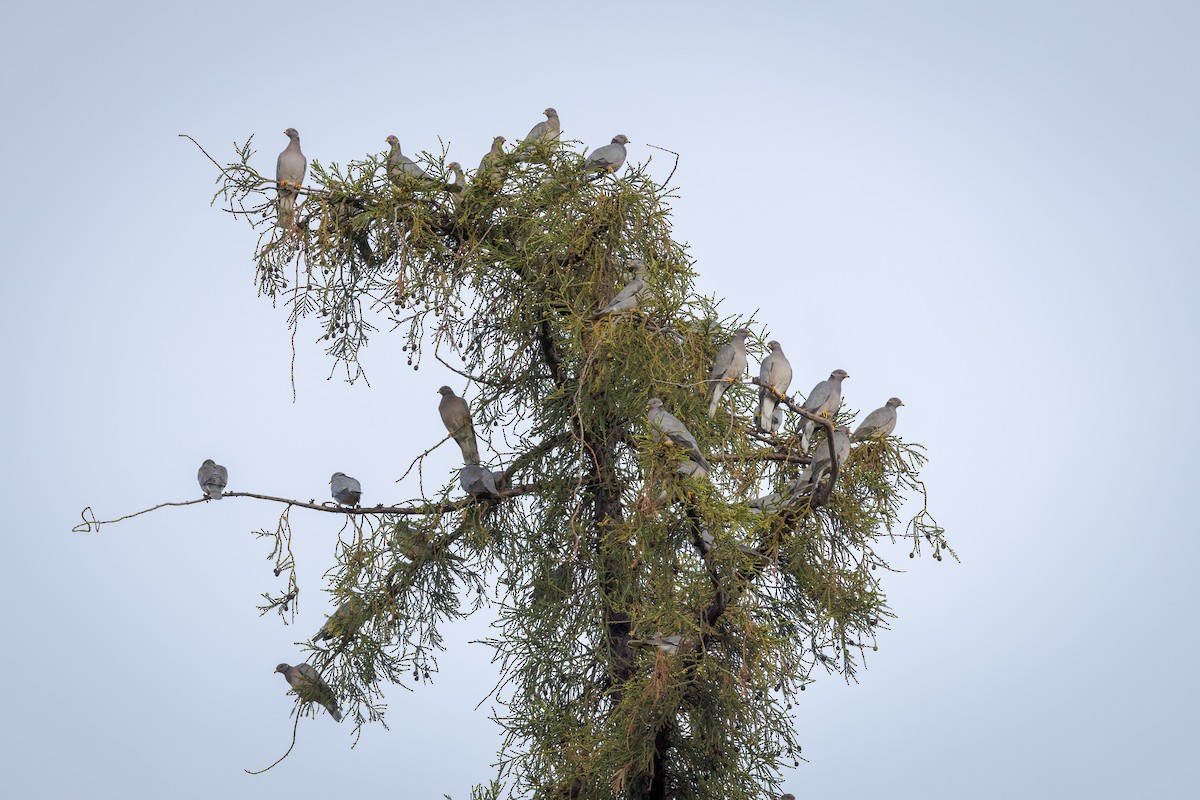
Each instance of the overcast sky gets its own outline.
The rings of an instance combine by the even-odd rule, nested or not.
[[[848,405],[863,412],[901,395],[900,434],[928,446],[931,506],[963,562],[907,561],[886,585],[898,617],[856,685],[821,679],[795,710],[808,762],[785,776],[788,789],[803,796],[961,798],[1182,796],[1195,788],[1196,653],[1193,581],[1197,528],[1191,495],[1197,442],[1197,220],[1200,8],[1191,2],[1007,2],[639,3],[197,3],[27,3],[8,9],[0,36],[5,190],[0,195],[4,269],[3,478],[9,490],[0,591],[8,615],[0,789],[21,796],[277,797],[403,790],[402,797],[467,797],[470,784],[487,779],[499,735],[477,704],[495,681],[481,621],[454,627],[434,685],[389,692],[391,731],[370,727],[353,751],[349,725],[306,719],[293,758],[263,777],[246,776],[287,749],[292,701],[274,669],[328,612],[318,591],[339,523],[333,514],[293,513],[306,594],[297,629],[257,615],[258,593],[279,587],[253,530],[274,526],[279,508],[245,499],[157,512],[86,536],[69,532],[88,504],[102,519],[197,494],[195,468],[208,456],[230,467],[230,489],[321,499],[335,469],[360,477],[368,503],[402,499],[393,483],[411,457],[439,439],[436,368],[404,369],[398,342],[378,336],[364,358],[373,386],[326,380],[330,367],[310,328],[296,338],[296,403],[290,383],[291,344],[283,310],[255,296],[252,231],[209,204],[215,171],[181,132],[228,159],[232,142],[256,133],[256,165],[268,174],[294,125],[310,159],[341,162],[383,149],[391,132],[412,152],[448,143],[451,157],[473,167],[496,134],[517,140],[553,104],[568,136],[594,147],[624,132],[633,162],[680,152],[675,231],[697,260],[700,290],[725,296],[728,311],[753,312],[791,356],[801,392],[840,366]],[[454,448],[442,447],[429,469],[449,478]]]

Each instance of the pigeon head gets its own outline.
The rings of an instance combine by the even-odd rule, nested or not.
[[[460,163],[456,161],[451,162],[447,165],[447,169],[452,170],[461,170],[462,168]]]
[[[612,139],[612,144],[620,144],[622,145],[630,143],[630,140],[623,134],[619,134]]]
[[[744,340],[750,333],[749,329],[742,328],[738,328],[733,333],[733,338]]]
[[[557,117],[557,111],[552,107],[548,107],[543,112],[548,118]]]
[[[346,475],[341,472],[336,472],[331,476],[330,483],[336,480],[340,477],[345,479]]]
[[[663,407],[663,401],[658,398],[651,398],[647,403],[647,409],[651,410]]]
[[[830,376],[830,380],[839,381],[848,377],[850,377],[848,373],[841,369],[837,369],[832,372]]]
[[[287,670],[290,669],[290,665],[286,663],[281,663],[275,668],[274,672],[281,673],[286,673]]]
[[[887,401],[886,406],[893,408],[905,405],[898,397],[892,397]]]
[[[397,137],[394,135],[389,135],[385,141],[391,146],[399,148],[399,143]]]
[[[283,133],[291,139],[298,139],[299,134],[295,128],[289,127]]]
[[[496,136],[493,141],[493,147],[499,147],[506,142],[506,138],[503,136]]]
[[[202,463],[202,467],[215,467],[215,461],[212,459],[207,459]]]
[[[443,384],[437,391],[444,396],[453,396],[454,392],[452,388]]]
[[[779,342],[774,340],[768,341],[768,347],[772,352],[780,350],[781,346]]]

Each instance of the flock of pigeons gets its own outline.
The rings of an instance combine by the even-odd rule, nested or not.
[[[301,149],[297,129],[289,127],[283,132],[289,139],[289,143],[277,158],[278,214],[279,224],[286,229],[292,226],[296,199],[306,174],[307,160]],[[388,176],[395,183],[400,184],[409,179],[442,183],[452,192],[460,192],[465,188],[466,178],[461,166],[456,160],[445,167],[455,175],[455,181],[448,183],[431,174],[403,153],[397,136],[389,135],[385,140],[390,147],[388,159]],[[627,156],[626,145],[631,142],[624,134],[617,134],[609,144],[594,149],[586,156],[584,168],[589,171],[614,172],[624,164]],[[518,151],[529,144],[555,142],[560,138],[561,124],[557,111],[552,107],[544,110],[546,119],[534,125],[518,147]],[[484,155],[476,172],[476,176],[491,176],[495,174],[497,158],[503,154],[503,146],[507,140],[502,136],[496,136],[493,141],[490,151]],[[518,160],[528,160],[528,155],[518,155]]]
[[[773,493],[748,502],[752,511],[772,514],[813,491],[835,456],[840,464],[848,456],[852,441],[884,438],[894,430],[901,399],[892,396],[884,406],[871,412],[852,434],[845,425],[836,426],[832,440],[823,440],[814,453],[809,467],[781,493]],[[483,468],[468,404],[448,386],[441,386],[438,411],[449,434],[460,447],[464,465],[459,474],[460,487],[473,497],[498,497],[507,479],[506,473]],[[760,364],[758,404],[754,421],[759,432],[776,433],[783,424],[783,404],[793,377],[792,366],[778,341],[768,342],[769,352]],[[676,444],[686,454],[676,471],[696,477],[705,477],[712,468],[687,426],[663,407],[660,397],[647,402],[647,417],[652,435]],[[293,223],[295,203],[308,167],[295,128],[286,129],[289,142],[277,159],[279,225],[289,229]],[[708,415],[714,419],[726,389],[740,380],[747,367],[746,328],[739,328],[718,354],[707,382]],[[335,695],[318,671],[307,664],[291,665],[281,662],[275,671],[281,673],[302,701],[322,704],[337,722],[343,720]],[[594,314],[594,318],[637,311],[647,285],[647,266],[636,256],[626,264],[635,277],[611,301]],[[802,407],[813,415],[831,417],[841,405],[843,380],[850,375],[838,368],[808,394]],[[400,151],[399,139],[389,135],[388,176],[397,185],[409,179],[442,182]],[[595,149],[585,159],[585,170],[613,173],[626,162],[628,137],[617,134],[609,144]],[[536,124],[517,147],[517,160],[529,160],[521,151],[526,144],[557,142],[562,129],[556,109],[546,108],[546,120]],[[208,458],[199,469],[198,480],[206,498],[221,499],[229,478],[226,468]],[[358,507],[362,497],[361,482],[338,471],[329,480],[332,498],[341,506]],[[476,176],[493,176],[506,139],[498,135],[480,164]],[[630,643],[675,652],[683,637],[661,635]],[[355,610],[350,600],[329,618],[314,640],[332,637],[335,623]],[[451,161],[446,168],[456,176],[454,182],[444,184],[451,192],[461,192],[467,182],[460,163]],[[801,430],[801,449],[808,451],[817,424],[806,418]]]

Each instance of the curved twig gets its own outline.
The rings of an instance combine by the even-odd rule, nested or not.
[[[264,773],[280,763],[290,754],[295,745],[297,736],[298,725],[300,717],[299,710],[297,709],[293,731],[291,744],[286,752],[277,760],[267,767],[261,770],[253,771],[244,769],[244,772],[251,775],[258,775]]]

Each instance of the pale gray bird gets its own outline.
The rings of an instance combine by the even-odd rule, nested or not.
[[[712,466],[703,455],[696,440],[680,420],[664,409],[662,400],[658,398],[653,398],[647,403],[648,417],[652,432],[659,438],[665,437],[685,450],[691,459],[706,470],[711,472]]]
[[[288,683],[293,689],[302,702],[308,703],[315,702],[325,707],[332,717],[338,722],[342,722],[342,715],[339,709],[336,697],[332,690],[317,671],[308,664],[303,664],[291,666],[286,663],[281,663],[276,667],[275,672],[282,673]]]
[[[898,397],[891,397],[884,406],[869,413],[854,432],[853,439],[857,441],[868,439],[882,439],[891,434],[895,427],[897,420],[897,413],[896,409],[904,404]]]
[[[470,495],[476,497],[498,497],[499,493],[494,472],[477,464],[467,464],[459,471],[459,481],[462,488]]]
[[[206,498],[220,499],[227,484],[228,474],[226,467],[217,464],[211,459],[205,459],[198,471],[198,481]]]
[[[290,127],[283,132],[289,139],[289,143],[277,158],[278,224],[286,229],[292,228],[294,217],[294,209],[298,191],[302,186],[306,172],[307,160],[301,150],[298,132]]]
[[[677,635],[665,636],[658,635],[644,639],[630,639],[628,642],[629,646],[634,647],[656,648],[669,655],[675,654],[685,643],[684,637]]]
[[[358,505],[361,499],[362,490],[360,482],[356,479],[348,476],[341,472],[335,472],[330,479],[331,495],[340,505],[352,507]]]
[[[447,189],[451,194],[451,202],[456,209],[460,202],[460,196],[466,187],[466,181],[465,174],[459,162],[454,161],[447,164],[447,169],[453,173],[455,177],[453,182],[447,185]]]
[[[437,390],[442,396],[438,409],[445,427],[460,447],[465,464],[480,464],[481,460],[470,411],[465,400],[455,394],[449,386],[442,386]]]
[[[732,340],[719,350],[713,368],[708,379],[708,416],[714,418],[722,396],[729,385],[740,380],[747,365],[747,353],[744,341],[750,332],[744,328],[739,328],[733,332]]]
[[[780,395],[786,395],[793,375],[790,362],[777,341],[769,341],[770,352],[762,361],[760,367],[760,382],[770,387]],[[779,423],[775,421],[777,405],[775,397],[768,392],[760,389],[760,405],[757,423],[762,431],[777,431],[782,423],[782,411],[780,408]]]
[[[502,136],[495,136],[490,151],[483,156],[475,176],[476,183],[482,182],[482,187],[487,191],[493,193],[498,192],[502,186],[505,174],[503,145],[507,140]]]
[[[804,409],[814,414],[829,417],[833,415],[840,406],[842,395],[842,381],[849,376],[844,370],[838,369],[833,371],[827,380],[819,382],[808,395],[803,405]],[[810,446],[812,435],[815,429],[816,423],[806,419],[802,428],[801,441],[801,448],[805,450]]]
[[[342,637],[353,633],[356,628],[353,618],[358,615],[362,605],[360,600],[356,595],[341,604],[335,612],[327,618],[324,624],[313,638],[314,642]]]
[[[618,293],[609,304],[596,313],[596,317],[634,310],[638,308],[642,293],[646,288],[647,267],[640,257],[632,257],[628,264],[634,268],[635,278]]]
[[[561,127],[557,111],[553,108],[546,108],[543,112],[548,119],[541,121],[532,127],[526,137],[522,140],[522,144],[527,144],[539,142],[552,142],[559,138]]]
[[[684,459],[676,469],[676,472],[686,475],[699,478],[707,477],[709,471],[691,459]]]
[[[610,144],[595,149],[587,156],[584,167],[587,170],[602,170],[608,173],[613,173],[623,165],[627,156],[625,145],[631,142],[624,134],[619,134],[612,139]]]
[[[436,177],[427,172],[413,160],[402,154],[399,142],[396,136],[390,134],[385,140],[391,148],[388,158],[388,177],[396,185],[403,185],[407,179],[412,178],[428,181],[438,181]]]

